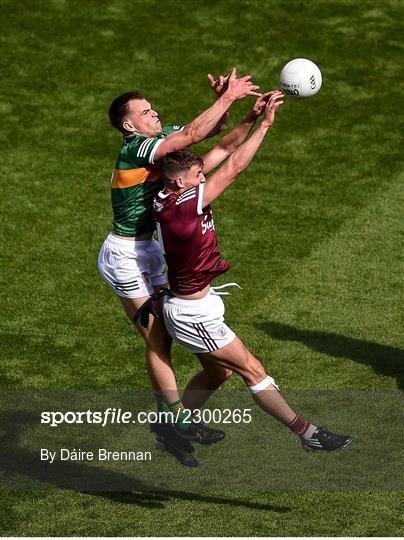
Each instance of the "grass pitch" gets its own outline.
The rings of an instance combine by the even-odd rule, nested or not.
[[[324,87],[314,99],[298,102],[288,100],[253,164],[213,207],[222,253],[234,265],[229,276],[244,287],[227,302],[227,320],[285,390],[403,390],[402,312],[403,162],[402,69],[404,4],[398,1],[332,2],[279,1],[159,2],[48,0],[1,1],[1,68],[2,222],[1,257],[3,287],[0,380],[1,389],[148,389],[142,346],[113,296],[98,276],[96,261],[100,245],[110,228],[109,177],[121,140],[108,124],[106,111],[113,97],[133,87],[148,95],[165,123],[185,123],[209,105],[211,97],[205,74],[226,73],[235,64],[241,73],[251,73],[263,89],[277,87],[282,66],[293,57],[309,57],[321,67]],[[224,480],[222,492],[197,494],[184,490],[99,494],[68,491],[46,483],[41,490],[0,493],[0,530],[2,535],[157,535],[255,535],[398,536],[401,532],[399,493],[381,485],[379,490],[254,492],[227,490]],[[179,347],[173,348],[178,381],[182,387],[197,368],[197,362]],[[232,112],[233,124],[245,112],[248,103],[237,103]],[[242,382],[234,377],[225,387],[242,389]],[[310,460],[304,453],[301,466],[310,469]]]

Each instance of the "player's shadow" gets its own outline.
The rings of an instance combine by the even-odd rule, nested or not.
[[[323,353],[336,358],[347,358],[359,363],[371,366],[375,373],[395,378],[400,389],[404,389],[404,350],[394,347],[326,332],[300,329],[284,324],[276,322],[258,323],[256,327],[277,340],[300,342],[315,351]]]
[[[60,489],[78,492],[111,500],[117,502],[155,509],[165,508],[163,503],[174,499],[179,500],[212,503],[282,513],[290,511],[288,507],[257,503],[240,499],[198,494],[168,489],[160,489],[132,476],[128,476],[119,472],[107,470],[85,464],[68,461],[61,462],[55,460],[52,464],[40,460],[39,452],[30,451],[21,447],[21,440],[23,436],[26,445],[32,435],[29,426],[38,425],[39,416],[25,411],[17,410],[0,411],[0,490],[31,490],[40,489],[50,485]],[[179,476],[182,471],[179,464]]]

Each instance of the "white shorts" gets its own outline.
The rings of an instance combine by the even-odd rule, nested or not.
[[[163,311],[166,328],[173,339],[183,345],[189,352],[196,353],[203,353],[212,352],[222,348],[232,342],[235,338],[235,334],[224,322],[224,315],[225,309],[224,304],[220,296],[216,295],[211,290],[204,298],[197,300],[185,300],[174,297],[165,297]]]
[[[99,252],[98,263],[99,272],[106,282],[118,296],[126,298],[139,298],[149,296],[153,293],[155,287],[168,282],[164,269],[164,257],[158,242],[152,238],[146,241],[128,240],[117,237],[111,233],[106,239]]]

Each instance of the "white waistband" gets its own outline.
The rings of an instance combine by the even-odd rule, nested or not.
[[[115,234],[111,233],[107,236],[108,243],[109,242],[115,245],[130,247],[145,245],[149,244],[153,241],[153,237],[147,240],[142,240],[128,239],[121,237],[117,237]]]

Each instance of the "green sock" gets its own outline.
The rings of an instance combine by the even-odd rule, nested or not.
[[[163,398],[158,394],[155,394],[155,396],[157,407],[158,412],[168,412],[169,410],[169,409]]]
[[[181,399],[176,401],[168,404],[169,409],[174,415],[175,421],[175,425],[178,429],[182,430],[186,430],[189,428],[191,421],[189,414],[189,412],[185,412]]]

